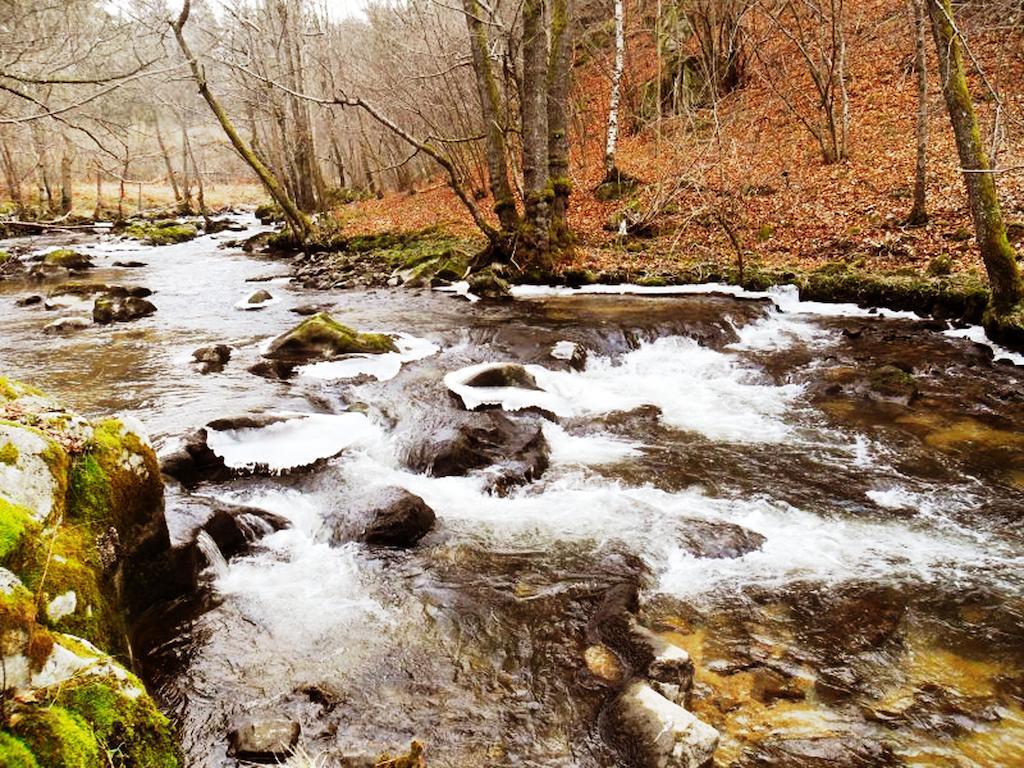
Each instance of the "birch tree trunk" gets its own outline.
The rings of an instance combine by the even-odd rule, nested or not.
[[[167,175],[168,182],[171,187],[174,197],[176,203],[180,204],[182,199],[171,159],[161,131],[159,120],[155,120],[155,131],[158,144],[164,163]]]
[[[911,8],[913,16],[915,43],[915,63],[917,78],[916,151],[915,180],[912,208],[908,218],[908,223],[914,225],[924,225],[928,220],[926,197],[926,188],[928,121],[926,53],[925,40],[925,19],[924,0],[911,0]]]
[[[951,0],[927,0],[931,26],[936,47],[942,88],[954,134],[978,245],[988,275],[992,296],[992,308],[997,315],[1011,311],[1022,300],[1022,286],[1014,250],[1008,242],[993,173],[982,142],[979,124],[974,109],[967,82],[959,34],[954,25]]]
[[[623,0],[615,0],[614,7],[615,37],[615,54],[607,124],[606,145],[604,163],[606,181],[614,181],[617,174],[615,159],[619,128],[619,108],[621,97],[621,81],[623,76],[625,45]]]

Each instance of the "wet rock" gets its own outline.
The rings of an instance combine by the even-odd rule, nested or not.
[[[476,387],[511,387],[534,390],[541,390],[534,377],[521,365],[513,363],[502,363],[488,367],[462,382],[465,386]]]
[[[298,722],[286,718],[268,717],[261,719],[256,718],[240,722],[229,734],[229,753],[238,759],[269,763],[278,763],[288,758],[298,743],[301,730]]]
[[[226,559],[248,552],[259,539],[266,535],[289,527],[288,520],[260,508],[217,502],[212,505],[212,513],[201,527],[214,541]]]
[[[374,768],[426,768],[427,764],[424,755],[424,748],[421,742],[413,740],[410,745],[410,749],[408,753],[393,758],[386,753],[379,758],[374,764]]]
[[[78,272],[87,270],[93,268],[94,264],[88,256],[79,253],[70,249],[58,249],[43,256],[41,263],[44,267],[53,267],[62,268],[72,272]]]
[[[227,479],[235,475],[225,465],[224,460],[213,452],[207,444],[207,429],[198,429],[187,434],[183,439],[181,448],[160,458],[160,468],[162,473],[179,481],[188,489],[195,489],[201,482]]]
[[[232,352],[232,348],[224,344],[216,344],[199,348],[192,353],[193,357],[198,364],[202,373],[216,373],[222,371],[225,366],[230,359]]]
[[[779,699],[788,700],[801,700],[805,698],[805,692],[793,678],[785,675],[776,670],[763,667],[758,667],[752,671],[753,681],[752,692],[755,698],[764,703],[769,704]]]
[[[438,477],[464,475],[474,470],[490,467],[493,479],[492,488],[501,494],[513,486],[530,482],[540,477],[549,465],[549,448],[538,420],[513,419],[498,411],[465,413],[457,423],[440,425],[409,451],[407,462],[412,469]]]
[[[559,341],[553,347],[550,354],[553,359],[564,361],[571,370],[581,371],[585,369],[588,353],[587,348],[578,343],[570,341]]]
[[[864,714],[870,720],[893,726],[910,727],[931,734],[938,733],[954,737],[977,729],[985,724],[1001,720],[997,700],[992,697],[967,697],[939,685],[928,683],[915,690],[909,704],[903,707],[887,708],[880,705],[864,707]]]
[[[314,315],[325,310],[327,308],[321,305],[304,304],[292,308],[288,311],[301,316],[309,316]]]
[[[37,305],[43,303],[43,297],[39,295],[31,295],[17,300],[16,299],[15,306],[20,307],[25,307]]]
[[[274,299],[272,294],[268,291],[262,289],[255,292],[247,298],[247,304],[252,305],[264,304]]]
[[[602,644],[595,644],[587,647],[584,652],[584,660],[591,674],[609,684],[616,687],[622,684],[625,678],[625,671],[614,651]]]
[[[273,340],[265,357],[271,360],[277,360],[296,365],[316,360],[324,360],[352,353],[375,354],[398,351],[393,339],[385,334],[360,333],[335,321],[330,315],[321,312],[310,317],[291,330]]]
[[[914,401],[918,394],[918,387],[915,379],[912,374],[892,364],[884,364],[874,369],[871,373],[868,380],[869,394],[875,399],[888,400],[906,405]]]
[[[495,268],[491,267],[469,275],[468,280],[468,286],[469,292],[481,298],[495,299],[509,297],[511,293],[510,284],[498,272]]]
[[[761,534],[733,523],[692,519],[682,523],[677,541],[682,548],[697,558],[721,559],[741,557],[749,553],[760,549],[767,539]]]
[[[369,512],[371,518],[361,535],[361,539],[368,544],[400,548],[410,548],[431,530],[435,523],[436,517],[434,511],[419,497],[401,488],[388,489],[376,500]]]
[[[96,323],[103,324],[111,324],[117,322],[130,322],[154,314],[157,308],[153,303],[145,299],[129,295],[125,297],[107,295],[96,300],[93,309],[93,318]]]
[[[126,268],[142,268],[149,265],[145,262],[134,260],[127,260],[125,261],[114,261],[112,264],[113,267]]]
[[[720,736],[715,729],[682,707],[668,700],[645,682],[637,681],[629,685],[615,700],[610,707],[604,724],[606,737],[621,753],[626,765],[665,768],[710,768]]]
[[[92,326],[92,320],[85,316],[71,316],[59,318],[44,326],[42,330],[44,334],[53,335],[62,335],[76,332]]]
[[[770,736],[742,757],[737,764],[743,768],[787,768],[794,766],[805,768],[884,768],[903,764],[896,758],[891,747],[883,742],[853,733],[838,736],[825,736],[814,738],[788,738],[784,736]]]

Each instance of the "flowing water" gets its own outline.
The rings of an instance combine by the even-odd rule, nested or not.
[[[247,516],[248,550],[225,561],[206,532],[199,535],[207,586],[201,598],[157,612],[141,664],[162,703],[177,718],[189,766],[231,766],[225,734],[237,717],[270,713],[299,720],[304,749],[327,766],[424,741],[430,765],[602,766],[619,764],[603,733],[601,714],[611,694],[587,669],[585,627],[606,589],[627,579],[642,582],[642,622],[689,650],[698,667],[692,709],[723,733],[717,765],[1024,766],[1024,368],[993,360],[973,329],[945,334],[931,322],[800,303],[785,290],[771,300],[743,294],[631,295],[524,290],[515,302],[478,302],[427,291],[310,292],[287,283],[287,265],[246,255],[226,242],[260,230],[254,219],[238,216],[247,229],[157,249],[90,234],[79,239],[98,264],[89,281],[151,287],[157,314],[130,324],[89,328],[68,336],[42,336],[55,311],[14,305],[15,298],[51,287],[0,283],[3,373],[47,389],[89,415],[123,412],[144,422],[162,452],[211,419],[255,413],[304,414],[266,427],[215,432],[210,445],[233,466],[283,470],[329,455],[305,472],[272,471],[188,490],[169,483],[166,513],[173,540],[186,545],[217,502],[241,503],[287,524],[271,526],[258,514]],[[501,496],[487,471],[437,479],[407,469],[412,448],[449,425],[462,406],[445,388],[469,365],[506,360],[525,363],[542,391],[502,390],[484,397],[543,421],[552,463],[542,476]],[[301,319],[289,310],[306,303],[322,306],[347,325],[401,335],[398,354],[308,367],[286,383],[248,373],[269,340]],[[352,511],[374,488],[410,489],[437,511],[438,525],[413,550],[379,550],[354,541]],[[705,545],[732,527],[765,537],[760,547],[736,557],[712,557]],[[191,350],[209,343],[230,343],[235,353],[223,372],[203,375],[191,361]],[[913,397],[877,384],[883,364],[913,372]],[[279,298],[257,312],[234,308],[259,287]],[[590,350],[584,370],[567,367],[568,341]],[[134,271],[109,266],[119,258],[147,262]]]

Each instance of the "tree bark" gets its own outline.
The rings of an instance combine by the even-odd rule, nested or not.
[[[975,114],[965,72],[959,34],[955,28],[950,0],[928,0],[928,11],[937,53],[942,88],[954,134],[978,245],[990,283],[993,309],[998,314],[1012,310],[1022,299],[1022,286],[1015,253],[1008,241],[999,202],[994,175],[982,142],[979,124]]]
[[[160,127],[159,118],[155,122],[155,131],[158,144],[165,166],[168,181],[173,193],[174,198],[176,203],[180,204],[182,199],[170,155],[164,141]]]
[[[301,240],[307,240],[311,233],[311,224],[305,215],[287,194],[278,180],[262,162],[240,136],[223,107],[209,89],[204,71],[190,49],[182,31],[190,13],[190,0],[185,0],[178,20],[171,23],[178,45],[189,65],[191,72],[200,92],[235,149],[256,174],[270,195],[281,208],[295,236]]]
[[[102,175],[100,166],[98,160],[95,164],[95,206],[93,216],[94,220],[99,220],[102,215]]]
[[[548,156],[547,74],[548,50],[543,0],[523,0],[523,80],[521,92],[521,128],[523,163],[525,222],[522,245],[529,266],[549,267],[549,206],[550,202]]]
[[[616,174],[615,156],[619,131],[619,108],[621,96],[621,84],[624,68],[624,60],[625,44],[623,0],[615,0],[614,5],[615,39],[615,56],[613,69],[607,126],[605,157],[604,163],[606,180],[613,181]]]
[[[8,146],[5,140],[0,148],[2,151],[0,158],[3,162],[4,177],[8,195],[14,204],[19,215],[23,213],[24,209],[24,200],[21,190],[21,184],[19,176]]]
[[[569,174],[569,140],[568,133],[569,89],[573,43],[572,0],[550,0],[551,16],[551,36],[547,80],[548,174],[551,188],[550,233],[550,247],[556,250],[567,248],[572,244],[567,216],[572,186]]]
[[[911,0],[915,39],[915,65],[917,77],[916,150],[915,181],[912,208],[908,218],[908,223],[914,225],[924,225],[928,220],[926,194],[928,119],[926,54],[925,37],[925,17],[924,0]]]
[[[70,143],[65,138],[60,168],[61,172],[61,192],[60,213],[67,214],[71,212],[73,203],[72,178],[72,161]]]
[[[501,229],[509,233],[515,232],[520,222],[514,196],[508,175],[506,142],[500,119],[502,113],[501,92],[490,61],[489,42],[486,28],[480,16],[482,9],[476,0],[462,0],[469,33],[472,58],[485,132],[485,151],[489,185]]]

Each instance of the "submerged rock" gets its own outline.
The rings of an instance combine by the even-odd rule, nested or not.
[[[385,491],[374,502],[370,512],[370,521],[362,532],[361,539],[369,544],[401,548],[407,548],[413,546],[434,527],[436,517],[434,511],[419,497],[401,488],[392,488]]]
[[[297,745],[301,731],[299,723],[293,720],[276,717],[268,717],[263,719],[253,718],[240,723],[229,734],[230,754],[238,759],[269,763],[279,763],[289,757]]]
[[[715,729],[682,707],[668,700],[646,682],[635,681],[620,693],[609,709],[606,730],[609,739],[625,757],[625,764],[633,766],[656,766],[660,768],[708,768],[712,763],[720,736]]]
[[[223,370],[225,366],[230,359],[232,352],[232,348],[224,344],[217,344],[199,348],[192,353],[193,358],[199,365],[201,373],[217,373]]]
[[[770,768],[785,766],[799,766],[805,768],[885,768],[904,764],[896,756],[891,748],[882,741],[853,733],[812,737],[770,736],[742,757],[735,765],[745,768]]]
[[[698,558],[721,559],[741,557],[751,552],[759,550],[767,539],[761,534],[733,523],[692,519],[684,521],[681,525],[677,541],[681,548]]]
[[[500,493],[512,487],[536,480],[546,471],[549,461],[549,447],[539,421],[535,419],[513,419],[497,410],[464,414],[455,424],[440,425],[409,451],[407,461],[412,469],[438,477],[465,475],[473,470],[489,468],[493,478],[492,488]]]
[[[55,335],[61,335],[75,332],[89,327],[93,324],[91,318],[84,316],[70,316],[56,319],[44,326],[42,330],[44,334]]]
[[[114,261],[112,264],[113,267],[126,268],[142,268],[149,265],[145,262],[134,260],[127,260],[125,261]]]
[[[39,295],[30,295],[17,300],[16,299],[15,306],[20,307],[24,307],[37,305],[43,303],[43,297]]]
[[[117,322],[130,322],[154,314],[157,309],[153,303],[145,299],[129,295],[123,297],[109,294],[95,300],[93,311],[93,320],[99,324],[111,324]]]

